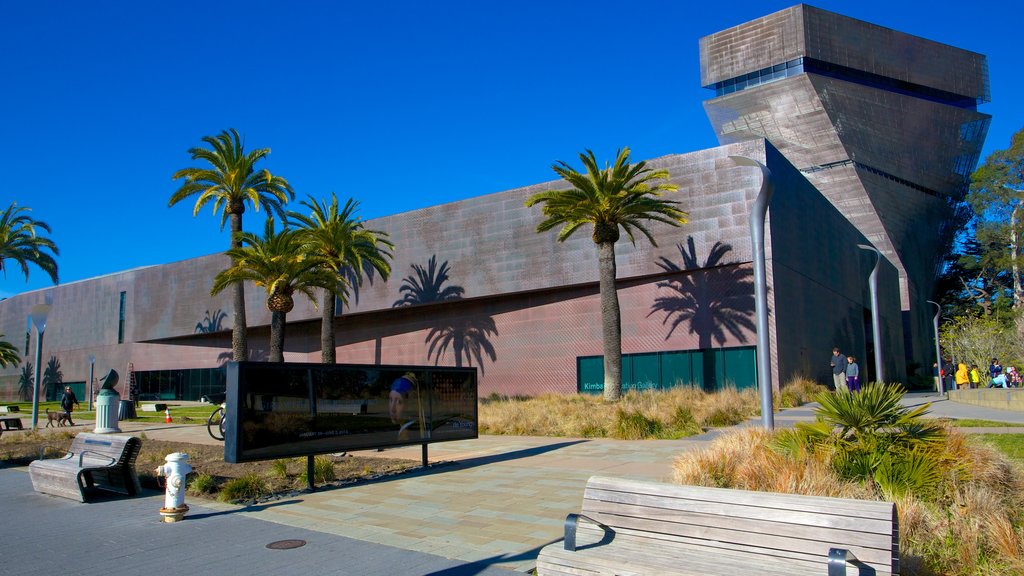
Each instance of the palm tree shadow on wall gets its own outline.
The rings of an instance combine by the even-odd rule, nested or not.
[[[226,312],[221,309],[218,309],[212,312],[206,309],[204,317],[201,321],[196,323],[194,333],[201,334],[210,334],[223,330],[223,322],[228,316]]]
[[[432,321],[424,341],[429,345],[427,355],[437,366],[447,354],[450,347],[456,367],[462,367],[464,359],[467,366],[478,366],[483,374],[485,356],[492,362],[496,361],[496,352],[491,340],[498,332],[493,318],[486,314],[453,314],[438,308],[439,313]],[[403,296],[393,304],[394,308],[462,300],[466,291],[463,287],[455,285],[445,285],[449,280],[450,265],[445,261],[438,265],[436,255],[432,255],[425,267],[412,263],[413,273],[403,279],[398,292]]]
[[[265,362],[269,361],[269,350],[264,348],[260,348],[250,345],[248,352],[248,356],[247,360],[253,362]],[[233,359],[233,353],[230,349],[218,354],[217,361],[218,365],[222,366]]]
[[[755,305],[752,269],[735,266],[735,262],[724,260],[733,247],[719,241],[713,245],[703,264],[698,261],[694,239],[690,236],[685,244],[676,244],[682,260],[682,266],[662,256],[657,265],[672,276],[656,284],[659,290],[672,291],[667,295],[657,297],[647,317],[664,311],[663,325],[670,325],[665,340],[669,340],[676,329],[685,324],[689,333],[697,335],[699,348],[704,350],[702,368],[704,386],[708,391],[718,387],[714,356],[710,351],[716,343],[719,347],[727,341],[727,334],[743,343],[748,342],[745,331],[756,332],[756,325],[753,319]]]

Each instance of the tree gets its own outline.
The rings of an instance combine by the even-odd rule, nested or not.
[[[231,267],[218,273],[214,280],[210,295],[215,295],[229,286],[240,284],[245,281],[251,281],[256,285],[264,288],[268,297],[265,305],[272,312],[271,331],[270,362],[283,362],[286,316],[294,307],[293,293],[298,292],[306,295],[315,303],[314,287],[329,290],[342,290],[338,277],[325,269],[318,257],[304,255],[298,231],[286,229],[279,233],[275,232],[273,220],[268,218],[265,225],[264,235],[260,237],[244,231],[239,235],[242,245],[227,252],[233,263]]]
[[[231,234],[230,249],[241,248],[242,218],[248,202],[258,212],[261,204],[268,206],[268,219],[275,214],[284,221],[283,204],[295,197],[291,187],[283,177],[272,175],[267,169],[256,171],[255,165],[271,153],[269,148],[256,149],[246,153],[241,138],[234,128],[215,136],[208,136],[201,138],[210,148],[194,147],[188,151],[192,159],[209,163],[209,167],[191,167],[174,172],[173,180],[184,180],[179,189],[173,193],[168,203],[169,207],[187,198],[197,196],[192,216],[196,216],[203,207],[213,201],[213,213],[221,212],[221,230],[229,217]],[[240,282],[233,286],[232,359],[238,362],[247,359],[247,350],[244,285]]]
[[[343,208],[339,209],[337,197],[332,192],[330,205],[318,202],[312,197],[300,203],[310,210],[309,217],[292,211],[288,213],[289,222],[297,227],[304,253],[317,255],[324,269],[338,277],[340,285],[355,289],[361,285],[364,275],[372,280],[374,272],[386,281],[391,272],[389,260],[394,256],[389,250],[394,247],[386,232],[368,229],[356,214],[359,203],[352,199],[347,200]],[[322,317],[321,332],[322,363],[333,364],[336,360],[334,323],[336,298],[342,294],[335,290],[324,290],[321,308]]]
[[[986,367],[994,356],[1008,362],[1014,359],[1020,359],[1020,343],[1014,336],[1015,329],[1019,327],[1014,321],[1013,317],[1006,319],[994,315],[978,317],[963,315],[942,323],[940,331],[940,343],[944,351],[953,358],[955,363],[962,363]]]
[[[5,368],[9,366],[15,366],[21,362],[21,359],[16,347],[6,341],[0,340],[0,367]],[[4,338],[4,335],[0,333],[0,338]]]
[[[585,174],[579,172],[560,160],[551,168],[571,186],[567,189],[545,191],[532,195],[526,202],[527,208],[541,203],[544,219],[537,227],[538,234],[561,226],[556,240],[565,241],[583,226],[592,225],[592,240],[597,244],[604,358],[604,398],[616,402],[621,396],[621,323],[616,287],[615,243],[620,239],[620,228],[625,231],[631,242],[636,243],[635,232],[640,232],[656,247],[656,241],[646,225],[651,221],[677,226],[687,222],[687,214],[675,206],[679,203],[659,198],[663,193],[677,190],[678,186],[668,182],[669,171],[649,169],[644,161],[631,165],[629,147],[618,150],[614,165],[600,169],[592,150],[578,155],[586,169]]]
[[[995,254],[988,258],[990,262],[1009,272],[1013,307],[1019,310],[1024,308],[1024,288],[1022,284],[1020,265],[1022,224],[1024,217],[1024,128],[1012,136],[1010,148],[994,151],[972,175],[968,201],[976,214],[975,233],[978,242],[983,249],[994,250]]]
[[[32,219],[27,213],[32,211],[26,207],[19,207],[13,202],[0,216],[0,269],[5,275],[8,267],[7,260],[15,262],[21,270],[27,281],[29,276],[29,263],[34,264],[50,276],[54,284],[58,284],[58,267],[54,257],[60,254],[53,240],[42,235],[41,232],[51,232],[50,227],[44,222]]]

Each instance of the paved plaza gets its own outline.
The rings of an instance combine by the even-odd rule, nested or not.
[[[500,436],[430,445],[428,469],[382,480],[300,494],[257,506],[243,507],[190,499],[191,512],[182,523],[161,525],[157,512],[163,497],[152,490],[137,499],[113,498],[88,504],[33,493],[26,469],[0,469],[0,493],[5,527],[3,569],[18,574],[61,574],[205,574],[215,572],[257,574],[286,573],[447,575],[504,574],[532,569],[540,548],[561,538],[564,516],[579,509],[586,480],[594,474],[668,481],[675,456],[706,445],[719,431],[703,435],[675,441],[636,441]],[[934,394],[911,394],[904,400],[909,406],[931,401],[933,415],[1024,423],[1024,414],[952,403]],[[188,442],[211,442],[203,427],[180,425],[122,425],[129,434],[145,428],[147,438]],[[813,406],[782,411],[776,415],[777,427],[813,419]],[[387,450],[380,455],[420,460],[419,446]],[[289,539],[306,540],[306,546],[289,550],[267,550],[267,543]]]

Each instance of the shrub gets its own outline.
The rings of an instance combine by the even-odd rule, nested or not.
[[[271,473],[278,477],[283,479],[288,477],[288,464],[287,460],[282,459],[278,459],[273,461],[271,465]]]
[[[334,461],[330,458],[326,456],[315,456],[314,461],[313,472],[314,484],[320,484],[332,481],[336,479],[336,475],[334,465]],[[303,484],[308,484],[308,471],[304,468],[303,472],[298,476]]]
[[[616,411],[615,432],[614,437],[627,440],[639,440],[658,436],[662,428],[660,423],[645,416],[641,413],[637,411],[628,411],[620,409]]]
[[[194,496],[201,496],[214,493],[217,489],[217,484],[216,480],[213,476],[206,474],[194,474],[189,478],[187,486],[187,493]]]
[[[248,500],[258,498],[268,493],[268,488],[266,480],[258,474],[252,473],[239,478],[233,479],[224,484],[218,498],[222,501],[229,502],[240,500]]]

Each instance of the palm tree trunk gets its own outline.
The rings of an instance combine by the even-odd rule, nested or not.
[[[602,333],[604,357],[604,400],[617,402],[621,396],[621,322],[619,305],[615,283],[616,273],[614,242],[603,242],[598,244]]]
[[[247,324],[245,310],[244,284],[238,281],[233,288],[233,316],[232,339],[232,360],[237,361],[243,361],[248,359],[247,333]],[[242,216],[239,212],[230,214],[231,239],[230,244],[233,249],[241,246]]]
[[[270,349],[269,362],[284,362],[283,353],[283,346],[285,337],[286,317],[286,313],[282,312],[272,311],[270,341]]]
[[[327,364],[336,364],[336,353],[335,349],[336,345],[333,321],[336,309],[336,300],[335,296],[332,292],[325,290],[323,295],[322,310],[321,337],[322,363]]]

